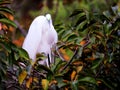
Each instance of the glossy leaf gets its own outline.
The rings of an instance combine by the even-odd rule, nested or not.
[[[58,83],[58,87],[61,88],[66,86],[68,84],[64,82],[63,75],[58,75],[54,77],[56,78],[54,79],[56,79]]]
[[[99,58],[93,61],[91,69],[95,69],[96,68],[102,63],[103,59],[104,56],[101,54],[101,58]]]
[[[85,24],[82,29],[83,30],[87,29],[88,28],[97,22],[95,20],[91,20],[90,22]]]
[[[84,12],[84,10],[83,9],[80,9],[76,10],[69,16],[72,17],[79,14]]]
[[[3,5],[10,4],[10,1],[0,1],[0,5]]]
[[[11,48],[9,44],[5,42],[0,42],[4,45],[3,48],[5,48],[7,52],[11,53]]]
[[[72,84],[72,90],[79,90],[78,85],[79,87],[79,82],[77,81],[73,81]]]
[[[1,20],[0,18],[0,22],[4,23],[5,24],[10,25],[16,28],[17,28],[16,24],[12,21],[6,18],[2,18]]]
[[[75,34],[71,34],[67,39],[66,41],[71,42],[77,40],[78,36]]]
[[[8,13],[13,15],[13,11],[10,9],[6,7],[0,7],[0,13],[1,11],[7,13]]]
[[[21,57],[25,59],[25,60],[29,60],[29,55],[28,54],[24,49],[20,48],[19,47],[18,52],[20,56]]]
[[[82,15],[84,16],[81,16],[78,20],[75,25],[76,26],[83,22],[83,21],[87,19],[86,16],[87,15]]]
[[[81,82],[86,82],[91,83],[97,85],[97,80],[96,82],[95,78],[91,77],[86,76],[88,77],[79,78],[78,80],[79,84]]]
[[[40,69],[47,71],[48,74],[49,72],[49,75],[53,75],[53,72],[50,70],[51,69],[46,66],[42,65],[38,65],[37,68],[38,71],[39,69],[42,70]]]

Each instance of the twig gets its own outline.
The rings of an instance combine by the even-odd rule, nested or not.
[[[57,52],[59,56],[62,61],[66,61],[64,59],[60,54],[58,50],[58,47],[56,45],[56,52]]]
[[[74,53],[74,54],[67,64],[65,65],[61,71],[61,72],[65,70],[71,63],[76,55],[77,55],[78,51],[78,47],[75,52]]]
[[[25,29],[23,29],[17,20],[13,21],[15,22],[18,27],[18,28],[25,37],[27,33]]]

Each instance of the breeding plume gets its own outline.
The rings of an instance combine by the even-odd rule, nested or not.
[[[36,54],[39,53],[44,53],[47,57],[48,55],[50,59],[50,63],[52,62],[51,57],[51,48],[57,43],[58,39],[57,33],[52,23],[51,15],[49,14],[45,15],[47,16],[39,16],[35,18],[31,24],[27,35],[23,43],[23,44],[22,48],[26,50],[28,52],[29,56],[32,60],[34,63],[36,59]],[[47,64],[48,67],[48,59],[45,59],[47,60],[43,60],[43,61],[39,63],[43,64]]]

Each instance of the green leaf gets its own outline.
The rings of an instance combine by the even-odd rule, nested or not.
[[[91,83],[97,85],[97,80],[96,82],[95,78],[91,77],[82,77],[84,78],[79,78],[78,81],[81,82],[86,82]]]
[[[64,39],[72,33],[71,30],[63,30],[65,31],[62,35],[62,39]]]
[[[50,74],[53,75],[53,72],[46,66],[39,64],[36,69],[40,71],[41,69],[47,71],[47,74],[48,72],[50,76]]]
[[[68,42],[76,40],[78,37],[76,34],[72,34],[67,38],[66,42],[67,40]]]
[[[105,21],[110,22],[110,19],[103,14],[96,14],[94,15],[96,20],[98,20],[102,23]]]
[[[1,70],[3,74],[6,74],[7,65],[8,65],[6,61],[2,58],[0,57],[1,58],[0,61],[1,59],[0,64],[0,72]]]
[[[110,85],[102,79],[97,79],[101,81],[108,87],[112,90],[114,90],[112,86],[111,88],[111,85]]]
[[[29,60],[29,56],[27,52],[23,49],[22,48],[18,48],[18,50],[20,57],[25,58],[23,59]]]
[[[69,40],[74,37],[76,37],[78,36],[74,33],[69,33],[71,34],[67,34],[63,39],[65,41]]]
[[[87,19],[86,16],[87,15],[84,15],[80,17],[77,21],[75,25],[75,27],[82,22]]]
[[[101,59],[97,59],[93,61],[91,69],[95,69],[99,66],[102,61]]]
[[[3,48],[5,48],[6,51],[10,53],[11,53],[11,48],[9,44],[5,42],[0,42],[4,45]]]
[[[19,53],[14,53],[14,57],[16,61],[17,60],[21,57],[17,54]]]
[[[59,39],[61,39],[63,34],[65,33],[65,30],[61,29],[58,33]]]
[[[84,25],[88,24],[87,23],[87,20],[83,21],[79,24],[76,26],[76,30],[79,32],[81,32],[83,29]]]
[[[53,73],[57,73],[55,72],[58,71],[58,69],[57,68],[61,65],[62,61],[63,60],[58,59],[58,60],[54,62],[56,63],[52,65],[51,69]]]
[[[7,13],[8,13],[13,15],[13,11],[10,9],[6,7],[0,7],[0,13],[1,11]]]
[[[82,56],[83,48],[84,47],[79,47],[78,52],[79,57],[81,57]]]
[[[3,5],[10,4],[10,1],[0,1],[0,6]]]
[[[99,53],[96,53],[96,57],[94,58],[98,58],[97,59],[93,61],[91,69],[96,69],[101,63],[103,61],[104,55]]]
[[[58,84],[57,84],[59,88],[61,88],[67,85],[67,83],[63,82],[63,75],[57,75],[56,77],[55,75],[55,80],[57,80]]]
[[[70,16],[71,17],[72,17],[79,14],[84,12],[84,10],[82,9],[77,9],[74,11],[73,12]]]
[[[108,59],[110,60],[108,60],[110,64],[112,62],[113,58],[113,52],[109,54],[108,55]]]
[[[83,30],[87,29],[88,28],[97,22],[95,20],[91,20],[90,22],[85,24],[82,29]]]
[[[0,18],[0,22],[5,24],[10,25],[16,28],[17,28],[17,25],[12,21],[6,18],[2,18],[1,20]]]
[[[71,81],[72,89],[73,90],[79,90],[78,85],[79,87],[79,82],[77,81],[73,81],[72,83]]]

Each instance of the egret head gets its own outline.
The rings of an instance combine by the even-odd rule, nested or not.
[[[50,21],[52,23],[51,15],[50,14],[46,14],[46,16],[45,16],[49,23]]]

